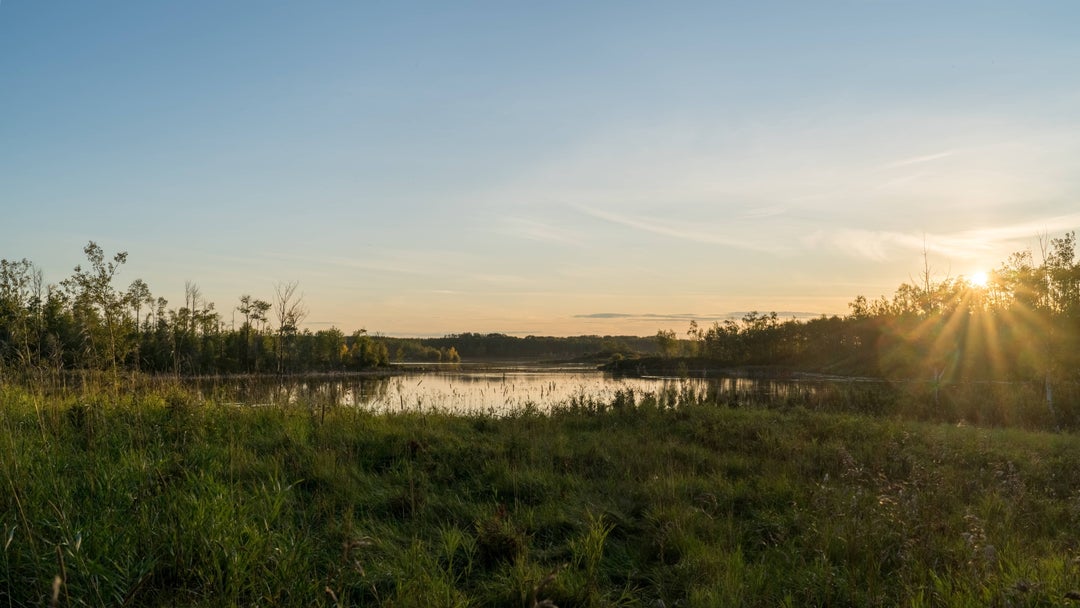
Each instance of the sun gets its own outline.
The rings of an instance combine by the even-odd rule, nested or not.
[[[976,271],[970,276],[969,281],[970,284],[977,287],[986,287],[989,279],[988,273],[984,271]]]

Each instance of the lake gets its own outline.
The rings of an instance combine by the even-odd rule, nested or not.
[[[251,405],[309,403],[314,406],[337,406],[358,407],[378,412],[409,410],[504,414],[527,408],[547,411],[559,404],[609,402],[630,390],[638,398],[647,393],[657,394],[666,404],[693,398],[752,405],[807,399],[831,382],[818,378],[753,378],[730,375],[707,377],[691,373],[688,377],[617,377],[601,372],[592,366],[572,365],[543,365],[530,363],[395,366],[395,374],[386,376],[348,375],[326,375],[282,379],[269,377],[209,378],[197,380],[196,386],[203,395],[224,402]]]

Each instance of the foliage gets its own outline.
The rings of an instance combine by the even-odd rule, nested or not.
[[[624,354],[657,353],[655,338],[631,336],[598,336],[594,335],[563,337],[533,336],[519,337],[496,333],[485,334],[475,333],[463,333],[436,338],[419,338],[415,339],[385,338],[391,353],[401,352],[408,358],[411,353],[426,352],[429,360],[439,360],[432,355],[436,351],[444,352],[453,347],[461,356],[470,360],[545,359],[588,359],[605,360],[618,353]],[[422,356],[416,356],[414,360],[423,360]]]
[[[1080,265],[1075,258],[1075,233],[1043,241],[1041,261],[1037,265],[1030,251],[1015,253],[990,276],[986,285],[974,284],[963,277],[935,280],[928,265],[920,280],[900,285],[891,299],[856,297],[850,304],[850,315],[817,318],[806,321],[779,319],[776,313],[750,312],[738,320],[729,319],[702,329],[692,322],[681,350],[687,356],[701,355],[722,366],[775,365],[830,372],[940,382],[1007,380],[1043,380],[1049,393],[1054,382],[1080,382]],[[659,332],[656,338],[667,355],[675,352],[674,332]]]
[[[251,373],[294,373],[363,370],[397,361],[456,363],[463,357],[475,359],[507,358],[524,359],[597,357],[602,360],[616,353],[656,352],[652,339],[636,337],[586,336],[563,338],[529,336],[521,338],[499,334],[464,334],[434,338],[403,339],[369,335],[363,328],[347,335],[337,328],[314,331],[301,327],[308,312],[297,282],[277,283],[269,300],[246,294],[239,296],[234,315],[224,314],[204,298],[197,284],[186,282],[183,305],[171,309],[164,298],[154,297],[147,282],[135,278],[125,290],[116,285],[128,254],[121,252],[111,258],[93,241],[84,250],[90,267],[76,267],[73,275],[56,285],[44,283],[43,273],[28,260],[0,260],[0,373],[23,378],[55,377],[66,372],[110,372],[114,378],[126,371],[188,375]]]
[[[115,285],[127,254],[108,256],[93,241],[84,249],[89,263],[58,285],[46,284],[31,262],[0,260],[0,373],[29,378],[70,371],[108,371],[114,379],[124,370],[197,374],[360,370],[397,361],[457,362],[462,356],[472,359],[525,358],[575,358],[624,359],[642,354],[660,354],[667,358],[703,357],[716,366],[781,366],[835,373],[947,383],[996,380],[1042,381],[1048,404],[1063,383],[1080,382],[1080,268],[1075,255],[1075,233],[1043,239],[1038,263],[1030,250],[1014,254],[981,286],[960,277],[935,280],[928,264],[919,280],[900,285],[891,298],[858,296],[850,303],[850,314],[801,321],[755,311],[701,328],[693,321],[683,340],[670,330],[659,330],[654,337],[586,336],[563,338],[466,333],[438,338],[401,339],[367,335],[363,330],[347,335],[335,328],[313,332],[300,326],[307,312],[296,282],[278,284],[269,302],[246,294],[239,297],[240,327],[226,326],[222,316],[192,282],[186,285],[184,306],[171,309],[138,278],[125,290]]]
[[[44,283],[42,272],[26,259],[14,262],[0,259],[0,378],[5,374],[25,380],[60,377],[64,372],[108,372],[115,387],[122,372],[172,373],[177,375],[267,372],[289,373],[298,372],[359,370],[388,364],[387,346],[362,330],[346,337],[337,327],[314,332],[299,327],[307,312],[296,282],[277,284],[272,302],[242,294],[236,309],[242,320],[239,328],[227,327],[213,303],[206,301],[196,283],[185,283],[185,301],[182,307],[169,309],[167,300],[154,297],[145,281],[136,278],[125,290],[116,285],[127,254],[122,252],[110,257],[93,241],[84,248],[89,267],[77,266],[72,276],[55,285]]]

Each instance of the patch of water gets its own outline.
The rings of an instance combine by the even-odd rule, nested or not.
[[[380,412],[409,410],[504,414],[527,408],[549,411],[553,407],[570,403],[611,403],[618,396],[632,392],[638,399],[647,394],[656,395],[667,404],[689,399],[746,404],[761,404],[808,397],[820,389],[821,381],[775,380],[756,378],[733,378],[615,377],[588,367],[517,364],[498,366],[444,366],[436,368],[408,369],[397,375],[379,377],[363,376],[324,376],[291,379],[265,378],[214,379],[199,381],[200,391],[224,401],[252,405],[305,402],[315,405],[359,407]]]

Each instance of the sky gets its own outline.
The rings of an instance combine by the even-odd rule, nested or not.
[[[2,0],[0,4],[0,259],[31,259],[52,283],[68,277],[91,239],[111,253],[129,252],[116,286],[141,278],[173,307],[182,305],[185,281],[195,282],[229,324],[241,294],[271,300],[276,285],[298,280],[313,331],[331,326],[401,337],[497,331],[516,335],[651,334],[750,310],[843,315],[856,295],[885,296],[923,271],[924,256],[938,280],[996,268],[1014,251],[1039,248],[1039,235],[1058,236],[1080,227],[1080,2],[898,2],[870,0],[835,2],[328,2],[114,2]]]

